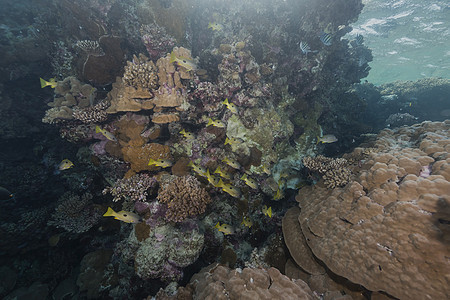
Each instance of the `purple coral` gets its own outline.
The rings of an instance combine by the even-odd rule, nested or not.
[[[117,180],[114,186],[103,189],[103,194],[111,193],[114,196],[113,201],[117,202],[121,200],[126,199],[134,201],[145,201],[147,196],[147,191],[156,184],[156,179],[153,177],[151,177],[147,174],[137,174],[129,178],[126,178]]]

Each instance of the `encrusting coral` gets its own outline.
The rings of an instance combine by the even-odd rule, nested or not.
[[[427,122],[393,130],[386,129],[379,134],[374,146],[377,150],[370,153],[368,158],[362,162],[360,172],[352,175],[350,183],[344,188],[327,189],[318,185],[301,189],[296,199],[301,209],[298,218],[305,239],[314,256],[318,258],[333,272],[363,286],[371,291],[383,291],[390,295],[402,299],[447,299],[450,282],[448,275],[449,239],[448,223],[450,219],[450,121],[444,122]],[[298,251],[290,247],[290,252]],[[284,238],[293,238],[287,234]],[[286,241],[288,245],[293,243]]]
[[[145,201],[147,196],[147,192],[150,188],[156,184],[156,178],[152,177],[147,174],[135,174],[129,178],[125,178],[117,180],[112,187],[108,187],[104,189],[102,193],[105,194],[110,193],[114,197],[113,200],[115,202],[122,200],[141,201]]]
[[[177,222],[182,222],[187,218],[196,216],[205,212],[207,204],[211,202],[211,199],[207,191],[201,187],[200,182],[194,177],[189,175],[185,176],[177,177],[168,183],[163,185],[158,194],[157,199],[161,202],[167,204],[166,220]]]

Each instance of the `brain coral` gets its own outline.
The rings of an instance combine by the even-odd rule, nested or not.
[[[361,171],[353,175],[347,187],[330,190],[319,186],[302,189],[297,198],[301,209],[298,220],[308,245],[316,257],[323,261],[331,271],[373,291],[382,291],[401,299],[448,299],[450,282],[449,270],[450,244],[449,226],[450,210],[450,121],[443,122],[427,122],[393,130],[386,129],[379,134],[374,146],[378,152],[372,152],[362,164]]]

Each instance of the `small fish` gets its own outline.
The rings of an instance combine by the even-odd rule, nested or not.
[[[230,145],[237,145],[243,143],[243,140],[239,138],[229,138],[227,137],[224,144],[225,145],[229,144]]]
[[[241,197],[241,193],[240,189],[230,184],[225,184],[220,178],[218,185],[217,183],[217,187],[221,187],[223,191],[235,198],[239,198]]]
[[[322,32],[322,33],[319,37],[321,42],[326,46],[330,46],[332,43],[332,38],[331,34],[330,34],[326,32]]]
[[[228,98],[227,98],[222,102],[232,113],[236,114],[238,113],[238,109],[236,105],[234,103],[230,103],[228,100]]]
[[[284,197],[283,193],[280,188],[278,188],[276,194],[275,194],[273,199],[275,200],[279,200],[283,198]]]
[[[52,88],[55,88],[57,85],[56,79],[54,78],[49,79],[49,81],[47,81],[42,78],[40,78],[41,89],[42,88],[49,86]]]
[[[181,133],[186,139],[191,140],[189,139],[193,139],[195,138],[194,134],[191,133],[186,131],[183,129],[184,130],[180,131],[180,135]]]
[[[55,234],[50,237],[49,236],[48,243],[50,247],[55,247],[59,243],[61,235],[62,235],[60,232],[59,234]]]
[[[188,163],[188,167],[189,165],[193,170],[193,171],[201,176],[206,177],[207,173],[207,170],[200,166],[195,165],[192,161]]]
[[[219,187],[220,179],[210,174],[209,169],[207,169],[205,178],[206,177],[209,183],[215,187]]]
[[[230,158],[226,158],[221,161],[224,162],[228,165],[235,169],[240,169],[241,167],[241,165],[235,160]]]
[[[249,228],[251,228],[253,224],[252,219],[251,221],[250,217],[243,216],[243,222],[242,220],[241,225],[243,225]]]
[[[109,140],[115,142],[117,142],[117,140],[114,135],[110,132],[104,129],[101,129],[97,124],[96,129],[96,133],[100,133]]]
[[[223,121],[219,120],[213,120],[210,118],[208,118],[208,122],[206,126],[207,127],[211,125],[219,128],[225,128],[226,126],[226,125]]]
[[[63,159],[58,166],[57,169],[60,171],[68,169],[74,166],[74,164],[68,159]]]
[[[0,200],[8,200],[14,198],[13,192],[12,194],[9,190],[6,189],[6,188],[0,187]]]
[[[212,29],[214,31],[220,31],[224,28],[223,27],[222,25],[217,23],[218,22],[209,22],[208,27],[208,29]]]
[[[272,218],[272,209],[271,207],[267,207],[265,204],[262,208],[262,210],[263,214],[269,217],[270,218]]]
[[[131,223],[136,224],[141,222],[142,220],[140,216],[134,213],[126,211],[121,210],[123,211],[116,212],[110,207],[108,207],[108,209],[106,213],[102,216],[109,217],[107,216],[112,216],[116,219],[127,223]]]
[[[355,40],[356,45],[360,46],[361,45],[363,44],[364,40],[363,36],[361,34],[357,34]]]
[[[268,175],[272,175],[271,174],[270,164],[268,163],[264,163],[263,166],[263,172]]]
[[[321,137],[317,136],[317,142],[316,144],[320,143],[318,142],[325,143],[332,143],[338,141],[338,139],[332,134],[328,134]]]
[[[148,165],[156,165],[154,166],[165,168],[170,167],[174,164],[169,160],[159,159],[160,160],[155,160],[151,158],[150,159]]]
[[[232,226],[229,225],[224,223],[221,226],[219,221],[215,226],[215,228],[217,228],[219,232],[223,232],[225,235],[234,234],[234,230]]]
[[[214,172],[214,174],[218,174],[223,178],[227,179],[231,179],[231,178],[230,174],[224,171],[219,167],[221,166],[218,166]]]
[[[176,62],[178,66],[180,66],[184,68],[188,71],[195,70],[197,69],[197,67],[195,63],[192,59],[181,57],[177,57],[175,53],[172,50],[171,54],[169,63],[170,62],[171,63]]]
[[[247,185],[253,189],[258,189],[258,185],[256,181],[253,179],[248,177],[247,174],[245,174],[241,177],[241,181],[242,179]]]
[[[309,53],[314,52],[318,52],[316,51],[312,51],[308,43],[306,42],[301,41],[300,44],[300,50],[301,50],[303,54],[307,55]]]

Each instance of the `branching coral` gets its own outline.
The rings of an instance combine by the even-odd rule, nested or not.
[[[59,228],[62,228],[71,233],[81,233],[87,231],[95,225],[100,220],[100,213],[96,210],[91,202],[92,195],[88,193],[83,194],[81,197],[71,192],[68,192],[61,196],[59,200],[60,204],[56,208],[52,216],[51,220],[49,220],[48,224]]]
[[[304,166],[313,171],[317,172],[322,175],[325,185],[329,188],[333,188],[341,186],[345,186],[349,181],[351,173],[350,169],[348,167],[348,161],[343,158],[336,158],[338,159],[328,158],[320,155],[315,157],[304,157],[303,162]]]
[[[106,110],[109,106],[109,103],[105,101],[102,101],[97,104],[93,106],[91,106],[87,108],[79,108],[77,107],[73,109],[73,113],[72,114],[73,118],[82,122],[86,124],[95,123],[105,122],[108,116]]]
[[[178,222],[182,222],[187,218],[196,216],[202,213],[206,210],[206,205],[212,201],[208,193],[200,186],[200,182],[193,176],[181,176],[183,177],[178,177],[163,186],[159,192],[157,198],[161,202],[167,204],[168,208],[166,214],[166,218],[171,221]]]
[[[298,218],[305,239],[314,256],[318,258],[333,272],[372,291],[383,291],[397,298],[404,299],[447,299],[449,282],[448,271],[448,229],[450,194],[450,121],[445,122],[429,122],[393,130],[384,130],[379,134],[374,146],[378,149],[362,164],[360,172],[351,176],[351,182],[344,188],[327,189],[319,186],[303,188],[296,198],[301,209]],[[428,171],[424,175],[424,166]],[[418,285],[418,279],[422,284]]]
[[[135,54],[132,61],[127,61],[124,72],[123,77],[123,81],[126,85],[131,86],[136,88],[149,89],[153,89],[157,87],[157,81],[156,68],[155,64],[151,61],[143,54],[139,54],[138,58]]]
[[[136,174],[128,178],[120,179],[115,182],[114,186],[105,188],[103,191],[103,195],[109,193],[114,196],[113,201],[116,202],[122,200],[141,201],[145,201],[147,196],[147,191],[156,184],[156,179],[146,174]]]

